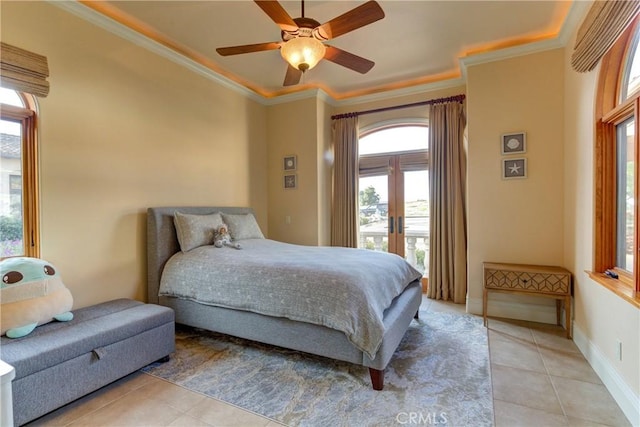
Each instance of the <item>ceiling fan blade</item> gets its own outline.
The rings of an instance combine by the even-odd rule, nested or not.
[[[299,83],[302,76],[303,72],[295,68],[289,64],[287,70],[283,84],[283,86],[290,86],[295,85]]]
[[[277,1],[269,0],[268,1],[254,0],[257,5],[279,26],[281,30],[288,31],[296,31],[298,27],[291,17],[281,5]]]
[[[314,35],[321,40],[329,40],[354,30],[372,23],[385,17],[384,11],[375,0],[371,0],[321,25],[314,30]]]
[[[331,46],[326,46],[326,49],[324,58],[339,65],[341,65],[354,71],[364,74],[368,72],[375,64],[374,62],[338,48]]]
[[[262,43],[246,45],[235,46],[218,48],[216,50],[220,55],[225,56],[233,55],[256,52],[271,50],[277,49],[281,47],[281,42],[269,42],[267,43]]]

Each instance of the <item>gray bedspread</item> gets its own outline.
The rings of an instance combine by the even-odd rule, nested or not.
[[[423,276],[398,255],[350,248],[301,246],[264,239],[241,240],[242,250],[204,246],[186,253],[178,252],[166,263],[161,279],[159,295],[183,298],[206,304],[248,311],[326,326],[343,332],[354,345],[373,359],[381,343],[384,333],[383,312],[409,284]]]

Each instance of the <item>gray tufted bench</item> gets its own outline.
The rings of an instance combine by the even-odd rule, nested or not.
[[[10,339],[3,336],[0,343],[0,359],[14,367],[16,375],[12,384],[14,425],[22,425],[106,385],[170,354],[175,348],[175,327],[173,310],[155,304],[146,304],[128,299],[118,299],[73,311],[74,319],[69,322],[52,322],[39,327],[24,338]]]

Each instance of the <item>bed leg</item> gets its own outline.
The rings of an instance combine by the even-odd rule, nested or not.
[[[419,319],[419,310],[417,310],[414,316],[414,319]]]
[[[165,363],[169,361],[170,360],[170,356],[168,355],[166,356],[165,356],[157,360],[156,362],[161,363]]]
[[[380,370],[372,368],[369,368],[369,371],[371,379],[373,389],[379,391],[383,389],[384,385],[384,370]]]

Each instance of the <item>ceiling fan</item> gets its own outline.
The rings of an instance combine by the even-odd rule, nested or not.
[[[313,19],[304,16],[304,0],[302,0],[302,16],[298,18],[291,18],[284,8],[276,0],[253,0],[280,28],[282,41],[219,48],[215,50],[221,55],[225,56],[279,49],[284,59],[288,62],[288,66],[283,85],[288,86],[298,84],[304,72],[312,68],[323,58],[342,66],[363,74],[367,73],[376,63],[333,46],[325,45],[324,42],[332,39],[384,18],[384,12],[375,0],[371,0],[323,24]]]

